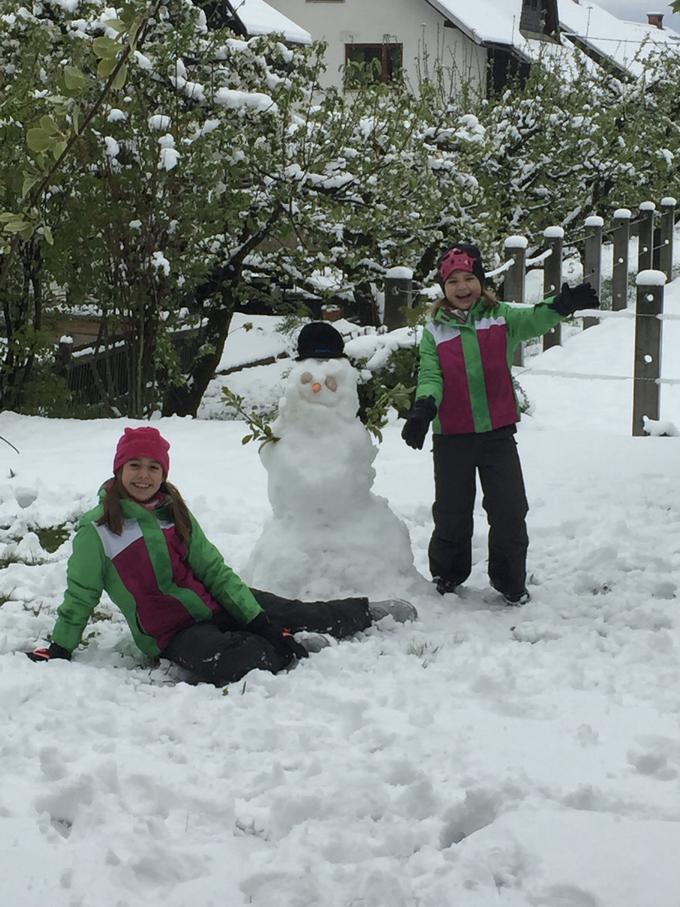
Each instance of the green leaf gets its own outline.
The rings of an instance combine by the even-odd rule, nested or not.
[[[35,184],[39,181],[40,177],[28,174],[24,176],[21,195],[24,197],[28,194]]]
[[[26,230],[30,227],[32,233],[33,225],[29,222],[22,218],[17,218],[17,219],[9,222],[4,226],[4,231],[8,233],[20,233]]]
[[[116,65],[117,62],[115,58],[102,59],[99,63],[97,69],[97,74],[101,79],[106,79],[110,76]]]
[[[58,133],[58,128],[53,118],[49,115],[45,115],[40,118],[40,127],[47,133],[51,135]]]
[[[50,246],[54,245],[54,241],[52,231],[48,225],[44,224],[42,227],[43,234],[46,241]]]
[[[244,445],[248,443],[252,440],[253,440],[253,436],[254,435],[250,434],[242,437],[241,441],[242,445]]]
[[[43,129],[38,127],[34,127],[27,130],[26,139],[29,149],[35,152],[44,152],[53,144],[53,138]]]
[[[120,49],[120,44],[112,39],[104,36],[100,36],[93,41],[92,46],[94,52],[100,59],[110,59],[115,58]]]
[[[67,144],[68,143],[64,140],[55,143],[51,148],[51,152],[55,160],[58,160],[61,155],[65,149]]]
[[[127,78],[128,70],[126,65],[122,65],[115,77],[112,83],[112,89],[117,90],[122,89],[125,84]]]
[[[66,65],[63,72],[65,87],[70,90],[80,90],[85,88],[89,85],[89,80],[80,70],[75,67],[70,65]]]
[[[121,34],[127,31],[128,25],[120,19],[108,19],[105,23],[106,27],[110,28]]]

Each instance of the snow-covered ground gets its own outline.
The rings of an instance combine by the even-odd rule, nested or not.
[[[531,604],[522,609],[504,609],[485,583],[485,517],[477,507],[473,574],[460,595],[441,598],[428,589],[416,600],[421,620],[401,627],[390,623],[333,646],[277,677],[256,671],[226,691],[183,683],[170,668],[142,663],[119,616],[104,602],[72,663],[33,664],[21,654],[49,633],[63,587],[69,542],[48,555],[31,529],[72,522],[92,505],[99,482],[109,475],[112,451],[126,420],[64,421],[0,414],[0,432],[22,452],[0,445],[0,555],[8,565],[0,571],[0,904],[14,907],[452,907],[679,907],[680,891],[680,438],[631,438],[631,381],[561,377],[566,373],[631,375],[633,320],[610,319],[530,362],[520,379],[534,406],[518,434],[529,499]],[[158,424],[173,445],[171,475],[232,567],[243,568],[269,514],[265,475],[254,444],[242,446],[243,423],[174,418]],[[425,575],[432,489],[430,453],[408,450],[393,423],[376,458],[375,490],[409,526],[416,566]],[[665,321],[664,377],[680,379],[680,321]],[[680,426],[680,387],[664,385],[662,417]],[[239,373],[237,381],[267,387],[266,368]],[[667,311],[680,315],[680,280],[669,287]],[[281,379],[281,362],[269,367],[270,386]],[[382,540],[375,539],[377,574]]]

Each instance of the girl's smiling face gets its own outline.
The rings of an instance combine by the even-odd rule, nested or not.
[[[138,502],[145,503],[152,500],[157,494],[163,480],[163,470],[160,463],[149,458],[142,457],[129,460],[124,465],[121,472],[121,481],[124,488],[129,497]]]
[[[470,272],[457,270],[451,273],[444,284],[444,293],[448,304],[456,309],[468,310],[482,296],[482,287],[478,278]]]

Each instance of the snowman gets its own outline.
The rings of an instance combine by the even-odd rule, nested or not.
[[[371,492],[375,474],[373,463],[378,451],[358,416],[357,372],[345,356],[342,335],[326,321],[306,324],[298,338],[298,358],[289,376],[272,430],[278,441],[265,443],[259,453],[268,475],[268,493],[273,512],[252,552],[244,574],[252,587],[275,590],[284,596],[311,599],[358,595],[385,597],[404,594],[423,581],[415,569],[408,531],[404,523],[391,511],[387,501]]]

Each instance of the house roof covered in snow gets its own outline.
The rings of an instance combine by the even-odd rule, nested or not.
[[[463,3],[458,0],[426,0],[429,4],[477,44],[504,46],[530,63],[540,61],[548,67],[559,67],[566,76],[578,73],[577,58],[587,67],[595,65],[571,44],[564,45],[553,41],[540,40],[527,36],[520,31],[523,0],[473,0]]]
[[[312,44],[312,38],[309,32],[299,26],[286,16],[276,10],[263,0],[232,0],[232,6],[236,15],[250,36],[266,34],[282,34],[288,42],[298,44]]]
[[[611,62],[620,70],[634,76],[643,74],[645,61],[660,53],[667,52],[680,54],[680,35],[673,30],[620,19],[590,1],[580,3],[575,0],[559,0],[558,6],[561,32],[563,37],[573,35],[575,40]]]
[[[519,26],[523,0],[471,0],[462,4],[456,0],[426,0],[429,4],[455,25],[472,40],[479,44],[494,43],[512,46],[524,40],[519,31]]]

